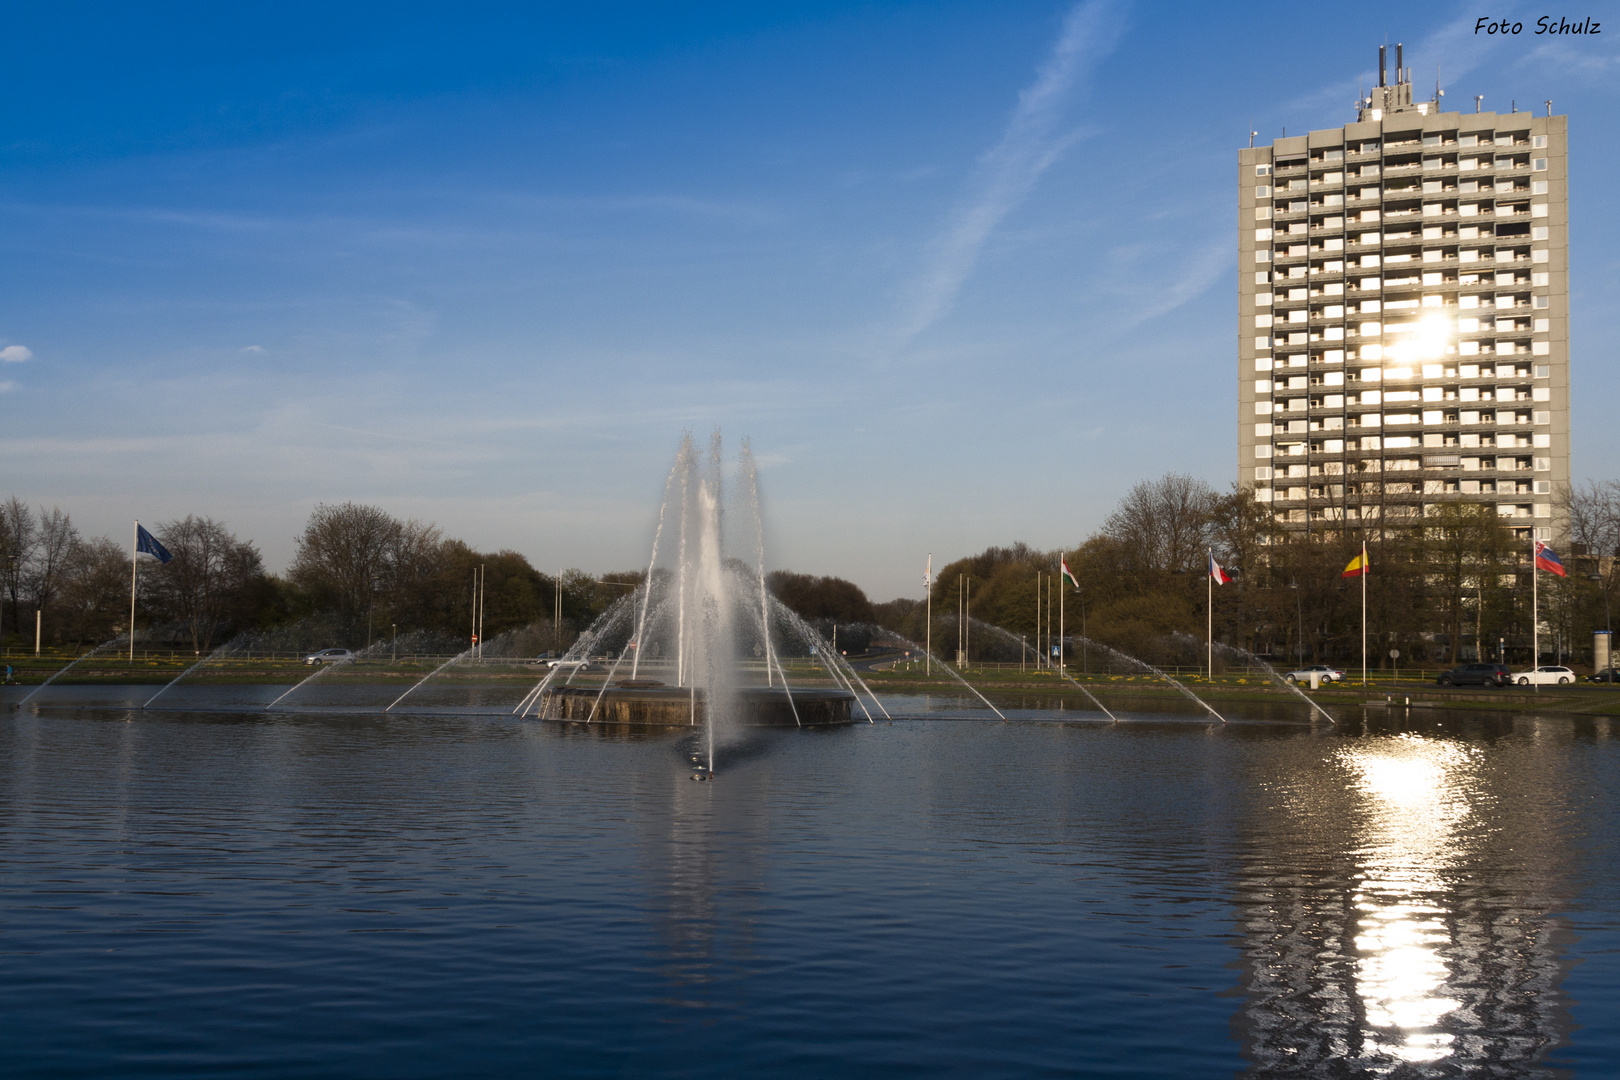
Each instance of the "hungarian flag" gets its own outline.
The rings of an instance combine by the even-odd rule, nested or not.
[[[1357,555],[1347,566],[1341,575],[1342,578],[1353,578],[1369,574],[1369,567],[1365,552]]]
[[[1536,568],[1563,577],[1567,577],[1565,568],[1557,556],[1549,546],[1540,541],[1536,541],[1534,548]]]
[[[1074,587],[1078,589],[1080,587],[1078,582],[1071,570],[1067,565],[1066,560],[1060,560],[1061,575]]]
[[[1226,584],[1233,580],[1229,574],[1225,572],[1211,554],[1209,560],[1209,576],[1218,584]]]

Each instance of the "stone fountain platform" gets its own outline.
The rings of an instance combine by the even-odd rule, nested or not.
[[[640,726],[671,727],[701,726],[704,718],[705,695],[703,691],[671,686],[648,680],[625,680],[606,687],[576,686],[548,690],[543,696],[539,715],[542,719]],[[846,691],[820,688],[794,688],[791,707],[784,690],[755,687],[737,691],[740,725],[748,727],[832,726],[852,723],[855,697]]]

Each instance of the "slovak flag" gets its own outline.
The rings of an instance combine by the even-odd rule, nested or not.
[[[1540,541],[1536,541],[1534,546],[1535,560],[1535,567],[1561,577],[1567,577],[1565,568],[1558,557],[1548,545]]]
[[[1230,583],[1233,579],[1219,564],[1211,554],[1209,558],[1209,576],[1213,579],[1216,584],[1223,584]]]
[[[143,554],[154,558],[161,564],[165,564],[172,560],[172,554],[150,533],[142,526],[137,523],[136,528],[136,541],[135,550],[138,555]]]

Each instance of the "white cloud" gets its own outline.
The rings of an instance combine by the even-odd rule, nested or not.
[[[7,363],[19,363],[27,361],[33,357],[31,350],[21,345],[10,345],[0,349],[0,362]]]
[[[9,381],[0,381],[0,393],[7,393],[13,391],[16,387],[17,384],[13,381],[7,380]]]
[[[1112,51],[1121,30],[1119,14],[1109,0],[1090,0],[1073,8],[1065,19],[1061,34],[1032,84],[1025,88],[999,142],[980,158],[968,196],[955,210],[948,225],[931,247],[929,262],[910,289],[900,331],[902,345],[945,315],[972,270],[986,241],[1004,218],[1023,201],[1043,173],[1078,138],[1077,132],[1054,132],[1073,86]]]
[[[263,354],[267,351],[261,346],[257,345],[250,345],[238,350],[242,353],[253,354]]]

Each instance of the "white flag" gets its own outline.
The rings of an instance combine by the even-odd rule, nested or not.
[[[931,587],[931,552],[928,557],[927,565],[925,569],[924,582],[925,592]]]

